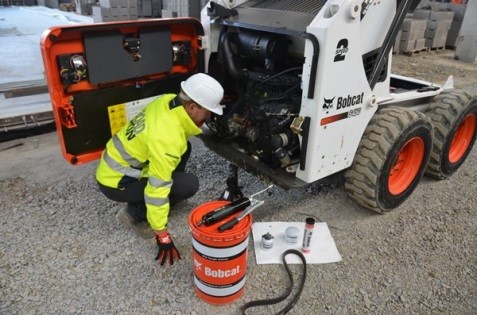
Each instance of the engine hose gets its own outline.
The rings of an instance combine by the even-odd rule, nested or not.
[[[240,308],[241,313],[244,314],[247,309],[252,307],[269,305],[276,304],[284,300],[291,294],[294,284],[292,273],[285,258],[289,254],[294,254],[298,256],[302,261],[303,265],[303,274],[301,283],[299,285],[298,291],[293,299],[289,302],[287,306],[277,313],[277,315],[287,314],[294,306],[297,302],[303,290],[306,278],[307,273],[307,269],[306,260],[303,254],[299,251],[295,249],[289,249],[284,252],[282,258],[283,263],[286,269],[290,282],[289,286],[284,294],[278,297],[270,299],[257,300],[251,301],[247,303]]]
[[[278,101],[283,99],[289,95],[292,92],[299,87],[300,87],[301,83],[301,82],[298,83],[278,96],[271,98],[266,99],[267,104],[269,102]]]
[[[252,118],[256,119],[256,116],[254,111],[253,110],[254,102],[251,98],[259,87],[269,81],[275,78],[285,74],[289,72],[298,70],[302,70],[302,67],[293,67],[288,69],[287,69],[271,76],[263,80],[256,85],[252,87],[248,97],[249,97],[248,102],[249,100],[251,110],[254,117]],[[289,93],[299,86],[300,85],[295,85],[297,86],[293,86],[290,90],[285,92]]]
[[[231,35],[230,33],[226,33],[220,36],[220,43],[222,48],[222,52],[221,56],[223,57],[228,72],[232,77],[233,78],[238,80],[243,79],[246,77],[244,72],[238,68],[238,67],[235,63],[233,56],[232,50],[230,46],[230,42],[229,38]]]
[[[280,72],[268,77],[262,81],[256,86],[255,85],[255,89],[262,85],[263,84],[269,81],[287,73],[290,72],[297,70],[301,70],[304,68],[300,67],[291,67],[293,68],[286,69]]]

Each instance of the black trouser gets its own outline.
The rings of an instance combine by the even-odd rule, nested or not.
[[[142,179],[130,182],[129,184],[122,189],[112,188],[105,186],[98,182],[99,190],[109,199],[119,202],[128,202],[128,213],[137,221],[146,221],[146,208],[144,198],[144,190],[148,181],[147,177]],[[189,141],[186,152],[182,156],[180,162],[172,174],[172,178],[173,182],[169,196],[169,202],[171,206],[191,197],[198,191],[199,183],[197,176],[196,175],[184,172],[186,165],[191,153],[191,145]]]

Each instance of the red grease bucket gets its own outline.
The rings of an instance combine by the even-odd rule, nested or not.
[[[241,220],[233,228],[222,233],[218,231],[218,227],[235,216],[231,216],[208,227],[204,225],[197,227],[195,226],[201,221],[203,215],[231,202],[227,201],[213,201],[201,205],[194,209],[189,216],[189,225],[192,233],[194,281],[195,287],[195,291],[199,298],[210,304],[219,305],[230,303],[241,297],[243,294],[246,276],[248,251],[248,243],[252,219],[251,215],[248,215]]]

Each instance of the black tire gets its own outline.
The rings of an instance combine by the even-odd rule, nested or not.
[[[425,172],[432,145],[432,126],[430,120],[422,113],[401,107],[389,107],[378,111],[371,120],[364,133],[352,164],[345,174],[345,188],[349,196],[362,206],[375,212],[384,213],[396,208],[406,200],[414,190]],[[406,174],[405,181],[397,180],[399,173]],[[406,167],[399,168],[400,162],[404,160]],[[403,160],[403,152],[407,154]],[[405,169],[413,170],[406,173]]]
[[[456,90],[445,91],[435,97],[426,112],[434,127],[433,147],[426,174],[431,177],[438,179],[443,179],[447,178],[457,171],[464,162],[472,149],[476,139],[477,103],[477,99],[464,91]],[[462,137],[463,131],[465,135]]]

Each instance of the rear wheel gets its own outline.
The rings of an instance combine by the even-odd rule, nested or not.
[[[463,164],[470,152],[476,140],[477,122],[477,100],[467,93],[463,91],[455,90],[445,91],[436,97],[430,105],[426,113],[431,120],[435,130],[433,141],[433,146],[426,174],[437,179],[445,179],[454,173]]]
[[[399,107],[389,107],[378,111],[373,117],[365,131],[359,146],[352,165],[345,175],[346,180],[345,185],[348,195],[362,206],[371,210],[382,213],[394,209],[407,199],[416,187],[425,171],[432,145],[432,126],[428,118],[422,113]]]

